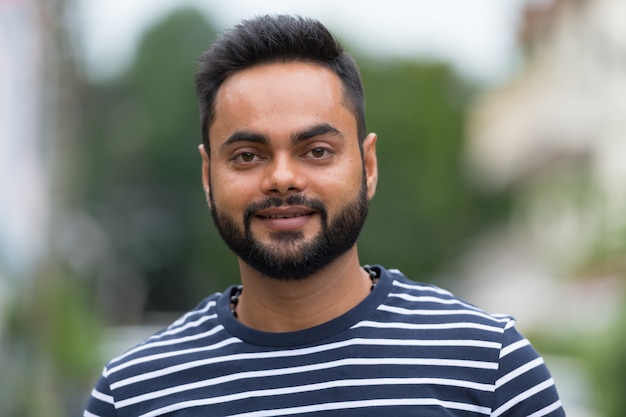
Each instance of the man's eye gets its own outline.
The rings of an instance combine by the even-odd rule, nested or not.
[[[250,152],[243,152],[239,154],[233,159],[237,162],[241,162],[246,163],[255,162],[258,158],[254,153]]]
[[[317,159],[321,159],[330,156],[330,151],[322,147],[317,147],[312,149],[307,153],[311,156],[311,157]]]

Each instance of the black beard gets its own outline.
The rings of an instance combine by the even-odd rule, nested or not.
[[[250,204],[244,212],[244,231],[240,229],[232,216],[218,209],[210,191],[211,214],[218,232],[227,245],[240,259],[265,276],[279,280],[290,281],[301,280],[315,274],[350,249],[356,242],[364,225],[367,216],[369,203],[367,196],[367,188],[364,177],[358,197],[351,202],[329,223],[327,211],[322,202],[316,199],[309,199],[297,194],[286,198],[270,197],[259,202]],[[283,205],[297,205],[314,209],[320,216],[322,229],[318,235],[308,242],[302,242],[303,236],[301,232],[277,232],[269,234],[275,245],[266,245],[253,238],[250,228],[251,219],[257,211],[272,207],[277,207]]]

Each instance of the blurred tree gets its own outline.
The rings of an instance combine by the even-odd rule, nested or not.
[[[215,31],[196,10],[184,9],[174,13],[148,31],[143,37],[132,66],[118,78],[92,86],[91,101],[86,111],[82,177],[79,186],[83,191],[82,202],[110,237],[112,255],[109,265],[102,265],[99,276],[103,286],[109,291],[101,291],[105,308],[116,322],[126,320],[116,314],[119,298],[129,287],[147,285],[146,310],[179,310],[187,308],[208,292],[216,290],[234,279],[236,266],[212,228],[200,179],[200,158],[197,147],[201,140],[193,78],[197,56],[213,41]]]
[[[53,260],[41,266],[35,277],[31,291],[21,294],[13,300],[6,312],[8,316],[3,353],[11,360],[2,364],[2,377],[0,400],[0,415],[24,417],[47,415],[51,417],[75,415],[81,411],[93,382],[93,372],[102,366],[98,351],[100,337],[101,323],[95,314],[85,287],[79,278],[71,273],[63,264]]]
[[[414,279],[441,282],[454,264],[455,259],[472,239],[504,218],[509,211],[509,196],[505,193],[488,195],[475,188],[464,175],[462,152],[464,133],[465,111],[473,93],[471,85],[456,76],[449,66],[439,63],[399,62],[365,62],[361,64],[366,89],[368,130],[378,132],[379,178],[378,190],[360,247],[363,262],[380,262],[400,269]]]
[[[597,361],[601,362],[596,370],[597,396],[600,409],[605,410],[608,417],[619,417],[623,416],[626,409],[626,398],[623,390],[626,385],[626,352],[624,349],[626,342],[626,304],[613,324],[604,335],[603,343],[600,344],[600,349],[591,349],[588,359],[591,364]]]

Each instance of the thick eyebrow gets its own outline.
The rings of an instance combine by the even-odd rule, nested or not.
[[[329,135],[336,136],[343,136],[341,131],[331,125],[327,123],[321,123],[313,126],[295,134],[292,140],[292,144],[297,144],[317,136]]]
[[[268,143],[268,139],[263,135],[256,133],[246,131],[242,130],[238,130],[231,134],[221,145],[221,149],[239,142],[249,142],[256,143],[264,145]]]
[[[296,145],[302,142],[318,136],[328,135],[339,136],[343,136],[340,130],[327,123],[319,123],[295,134],[292,139],[292,144]],[[225,148],[239,142],[246,142],[255,143],[263,145],[267,145],[269,142],[268,138],[264,135],[243,130],[238,130],[233,133],[221,144],[221,148]]]

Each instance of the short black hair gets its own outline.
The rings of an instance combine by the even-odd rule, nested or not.
[[[200,111],[203,143],[206,151],[210,152],[208,131],[214,117],[215,98],[218,90],[224,81],[231,75],[237,72],[260,64],[295,61],[312,62],[328,68],[337,74],[342,82],[346,107],[353,111],[357,122],[357,132],[360,146],[365,137],[365,98],[360,73],[354,59],[344,50],[340,43],[323,24],[313,19],[287,15],[267,15],[248,20],[244,20],[223,34],[200,56],[195,79]]]

